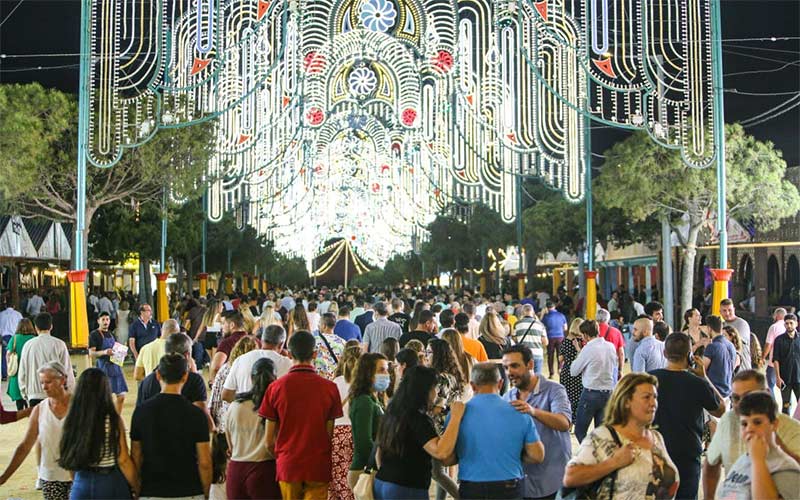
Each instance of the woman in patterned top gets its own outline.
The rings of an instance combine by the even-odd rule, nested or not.
[[[231,351],[231,355],[217,373],[212,384],[212,390],[209,405],[210,413],[214,420],[218,432],[225,433],[225,415],[230,404],[222,399],[222,394],[223,386],[231,367],[236,359],[240,356],[257,348],[258,346],[255,339],[251,336],[247,335],[239,340],[235,345]]]
[[[577,357],[583,346],[582,335],[579,330],[580,326],[583,322],[583,318],[575,318],[570,325],[566,338],[562,343],[559,350],[559,362],[560,368],[559,382],[566,388],[572,411],[572,415],[576,416],[581,393],[583,389],[582,380],[580,375],[573,377],[570,373],[571,364]]]
[[[621,379],[612,394],[607,405],[604,425],[596,428],[582,441],[578,452],[568,464],[565,473],[563,483],[566,488],[579,488],[597,485],[596,491],[588,497],[613,500],[650,500],[673,499],[677,491],[679,479],[677,469],[668,454],[661,434],[651,428],[658,407],[657,392],[658,381],[653,375],[642,373],[630,373]]]

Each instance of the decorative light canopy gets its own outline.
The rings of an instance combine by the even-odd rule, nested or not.
[[[209,195],[208,216],[217,221],[225,211],[237,210],[237,219],[273,239],[277,248],[311,259],[329,238],[343,237],[369,262],[380,265],[394,253],[412,250],[435,214],[452,201],[480,201],[496,209],[507,222],[516,217],[519,176],[540,176],[574,202],[583,198],[586,175],[584,129],[592,122],[643,130],[667,147],[680,148],[688,165],[703,167],[714,161],[709,0],[449,0],[91,0],[92,54],[88,159],[97,167],[111,167],[127,149],[147,141],[160,128],[181,126],[216,119],[216,155],[208,168]]]

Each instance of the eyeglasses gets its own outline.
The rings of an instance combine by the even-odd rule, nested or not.
[[[745,396],[741,395],[738,395],[734,393],[732,393],[730,397],[730,398],[733,403],[737,403],[741,401],[741,399]]]

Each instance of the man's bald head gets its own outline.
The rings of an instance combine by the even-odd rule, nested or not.
[[[633,335],[634,339],[638,341],[645,337],[652,335],[653,327],[653,321],[648,318],[640,318],[635,321],[633,327]]]
[[[171,334],[180,333],[180,326],[177,320],[173,319],[167,319],[162,325],[161,334],[162,338],[168,338]]]

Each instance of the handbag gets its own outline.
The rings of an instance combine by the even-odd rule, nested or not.
[[[375,476],[378,469],[376,457],[378,445],[376,441],[373,445],[370,456],[364,469],[359,476],[356,484],[353,488],[353,493],[356,500],[374,500],[374,494],[373,492]]]
[[[571,488],[563,486],[560,488],[556,497],[557,500],[591,500],[600,498],[599,494],[601,487],[606,480],[609,480],[609,486],[608,499],[613,499],[615,482],[617,474],[617,469],[610,474],[587,485]],[[618,448],[622,447],[621,441],[616,431],[610,426],[606,426]]]
[[[13,376],[17,375],[18,370],[19,366],[19,362],[18,355],[15,350],[16,340],[16,334],[12,341],[14,345],[13,347],[10,347],[7,353],[7,373],[9,376]]]

